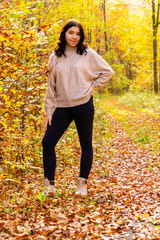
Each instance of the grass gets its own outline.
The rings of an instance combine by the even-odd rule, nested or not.
[[[157,95],[154,93],[144,93],[146,92],[138,93],[139,94],[135,93],[135,94],[128,92],[123,96],[119,98],[118,99],[118,103],[122,104],[126,106],[139,111],[144,112],[155,117],[160,117],[160,94],[158,95]]]
[[[159,95],[144,93],[135,94],[127,93],[123,96],[100,95],[100,107],[114,117],[125,129],[133,141],[140,144],[140,146],[146,149],[149,147],[149,149],[156,153],[160,150],[160,114],[159,116],[160,110],[160,97]]]

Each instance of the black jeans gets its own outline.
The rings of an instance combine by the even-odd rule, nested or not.
[[[51,181],[53,181],[55,176],[56,160],[55,146],[72,121],[74,120],[76,125],[80,142],[81,148],[80,176],[79,176],[83,178],[88,179],[89,174],[92,166],[93,158],[92,137],[93,123],[94,113],[93,96],[87,103],[79,105],[74,107],[56,108],[54,112],[52,117],[52,121],[50,127],[49,124],[42,141],[43,149],[43,157],[44,177],[46,177]]]

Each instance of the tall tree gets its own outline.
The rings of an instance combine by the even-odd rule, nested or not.
[[[103,0],[102,5],[103,16],[104,26],[104,33],[105,47],[106,53],[108,50],[108,44],[107,41],[108,43],[107,38],[107,34],[106,30],[107,32],[106,19],[106,0]]]
[[[155,93],[158,93],[158,82],[157,65],[157,41],[158,25],[160,24],[159,20],[160,4],[160,0],[158,0],[157,11],[156,13],[156,4],[155,0],[152,0],[152,20],[153,36],[153,60],[154,76],[154,89]]]

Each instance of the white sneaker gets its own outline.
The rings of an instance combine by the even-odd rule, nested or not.
[[[44,188],[42,192],[42,193],[46,195],[51,195],[49,194],[53,195],[56,195],[56,193],[54,185],[50,185],[50,182],[46,176],[44,179]]]
[[[77,185],[77,189],[76,193],[77,195],[81,194],[82,196],[86,196],[87,194],[87,184],[86,183],[87,179],[79,177],[79,181]]]

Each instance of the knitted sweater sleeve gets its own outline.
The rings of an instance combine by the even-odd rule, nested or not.
[[[102,57],[92,49],[90,47],[88,52],[89,54],[89,64],[90,78],[92,81],[91,87],[94,88],[99,88],[105,86],[106,82],[108,82],[112,77],[114,73],[112,69]]]
[[[54,53],[50,55],[48,63],[48,69],[49,71],[48,76],[47,87],[44,99],[44,108],[47,115],[52,115],[54,107],[56,106],[56,99],[55,78],[53,73],[53,69],[56,64],[56,56]]]

